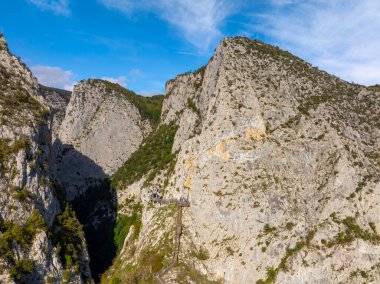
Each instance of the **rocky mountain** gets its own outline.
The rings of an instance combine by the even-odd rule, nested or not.
[[[80,283],[91,279],[88,256],[82,228],[70,207],[66,205],[59,187],[55,184],[54,173],[51,169],[53,160],[52,155],[51,134],[49,126],[50,115],[47,103],[39,92],[39,87],[36,79],[21,61],[10,53],[5,40],[0,33],[0,191],[0,283]]]
[[[142,97],[116,84],[97,79],[83,80],[76,85],[72,93],[39,85],[29,70],[17,58],[10,54],[4,38],[0,35],[0,185],[0,283],[78,283],[88,281],[109,283],[380,283],[379,225],[380,155],[380,111],[378,86],[366,87],[349,83],[326,73],[287,52],[259,41],[240,37],[223,39],[207,64],[196,71],[183,74],[167,82],[165,96]]]
[[[104,283],[138,283],[142,281],[162,283],[337,283],[380,282],[380,255],[377,248],[380,240],[377,230],[380,225],[379,211],[380,167],[380,117],[379,92],[375,89],[349,83],[326,73],[287,52],[261,42],[238,37],[223,39],[207,65],[194,72],[180,75],[167,83],[160,126],[112,177],[112,182],[117,188],[119,211],[115,236],[119,244],[119,253],[112,266],[102,278]],[[176,237],[176,205],[160,205],[151,202],[152,191],[167,200],[189,197],[190,208],[183,208],[180,246]],[[179,260],[175,267],[170,266],[172,256],[179,247]]]

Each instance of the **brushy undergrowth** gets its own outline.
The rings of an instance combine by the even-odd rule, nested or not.
[[[171,162],[175,159],[175,155],[172,150],[174,139],[178,126],[173,123],[169,124],[170,125],[163,124],[154,132],[145,139],[141,145],[119,169],[114,174],[111,178],[112,184],[115,188],[131,184],[141,179],[144,175],[148,174],[145,185],[152,181],[159,172],[169,166]]]
[[[17,259],[14,253],[13,249],[16,244],[24,249],[30,249],[33,241],[37,233],[42,230],[47,231],[48,229],[42,216],[37,209],[32,211],[32,212],[23,225],[8,221],[0,221],[0,230],[1,234],[0,239],[0,255],[10,266],[10,275],[14,280],[18,281],[34,270],[34,262],[29,259]]]
[[[124,243],[124,241],[130,230],[131,226],[135,226],[134,231],[133,239],[137,239],[142,225],[141,222],[141,214],[142,208],[141,204],[136,204],[132,207],[132,211],[130,216],[122,215],[117,216],[116,225],[114,229],[114,237],[115,245],[119,253],[122,248]]]

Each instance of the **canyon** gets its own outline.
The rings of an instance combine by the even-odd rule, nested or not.
[[[379,218],[380,162],[380,110],[378,86],[368,87],[348,82],[322,71],[290,53],[257,40],[240,37],[223,39],[206,65],[193,72],[184,73],[167,82],[164,96],[143,97],[114,83],[99,79],[82,80],[69,92],[40,85],[27,66],[11,53],[2,34],[0,45],[0,283],[184,283],[376,283],[380,281]],[[182,208],[177,200],[187,200],[190,206]],[[173,256],[178,256],[178,261],[172,266]]]

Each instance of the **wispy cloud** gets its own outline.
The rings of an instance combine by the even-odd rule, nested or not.
[[[179,50],[181,51],[177,51],[177,54],[184,55],[193,56],[197,56],[198,54],[194,52],[187,51],[183,51]]]
[[[112,83],[115,83],[120,85],[121,86],[126,87],[127,83],[127,79],[126,76],[120,76],[116,78],[110,77],[102,77],[101,79],[108,81]]]
[[[31,3],[35,5],[41,9],[42,10],[46,11],[50,11],[57,15],[69,16],[71,13],[71,11],[69,7],[69,0],[27,0]]]
[[[380,59],[379,55],[380,45],[380,21],[380,1],[374,0],[341,0],[329,1],[325,0],[307,1],[277,0],[272,0],[273,8],[271,12],[252,15],[255,19],[255,25],[250,28],[271,37],[275,43],[310,61],[315,65],[347,80],[365,84],[380,83]]]
[[[294,0],[272,0],[268,1],[271,2],[269,3],[275,6],[282,6],[292,4],[296,1]]]
[[[75,82],[72,80],[73,72],[69,70],[64,70],[58,67],[37,65],[30,67],[33,73],[37,78],[40,83],[47,86],[59,88],[72,91]]]
[[[143,76],[143,72],[141,70],[137,69],[132,69],[131,71],[130,69],[129,76],[132,77],[139,77]]]
[[[170,24],[177,29],[178,33],[194,46],[201,52],[207,51],[212,44],[216,43],[222,36],[221,28],[226,18],[234,12],[239,1],[215,0],[200,0],[196,1],[190,0],[143,0],[139,1],[127,0],[97,0],[109,8],[116,9],[130,16],[137,12],[149,12],[153,13]]]

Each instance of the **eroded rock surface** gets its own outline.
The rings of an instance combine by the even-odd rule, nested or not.
[[[128,239],[129,251],[125,246],[117,262],[104,277],[105,282],[113,278],[123,280],[138,277],[142,279],[155,279],[147,270],[158,271],[170,261],[173,246],[175,211],[168,205],[160,207],[149,202],[151,184],[156,183],[165,198],[190,197],[191,207],[184,210],[184,219],[180,258],[180,265],[167,274],[168,283],[205,283],[216,281],[231,283],[333,283],[379,282],[380,256],[377,248],[380,240],[377,231],[380,225],[379,203],[380,175],[379,145],[380,141],[379,92],[346,82],[319,70],[298,58],[278,48],[244,38],[228,38],[223,40],[206,66],[193,73],[180,75],[167,83],[161,119],[162,124],[176,123],[178,127],[171,152],[176,153],[175,168],[164,170],[147,185],[143,181],[150,176],[146,174],[141,180],[119,188],[120,213],[131,216],[131,199],[143,205],[141,220],[131,227],[142,227],[138,237]],[[128,265],[134,269],[125,270]]]
[[[58,198],[60,188],[55,185],[54,178],[51,138],[51,132],[49,126],[50,114],[46,102],[39,92],[39,87],[36,79],[25,65],[16,57],[9,52],[5,39],[0,33],[0,272],[0,283],[59,283],[63,281],[70,283],[80,283],[91,279],[88,256],[83,233],[80,227],[75,228],[66,225],[63,210],[64,202],[60,202]],[[64,234],[69,234],[75,239],[75,243],[70,241]],[[74,216],[70,216],[72,224],[78,222]],[[69,253],[68,244],[76,247]]]

